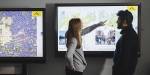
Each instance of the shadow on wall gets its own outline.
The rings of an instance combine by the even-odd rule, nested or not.
[[[104,66],[105,62],[105,58],[97,58],[99,57],[95,58],[91,57],[90,59],[90,57],[86,57],[88,65],[87,66],[86,70],[84,71],[84,75],[107,75],[105,74],[104,74],[104,70],[105,70]]]
[[[146,70],[148,70],[146,75],[149,75],[150,73],[150,65],[148,65],[148,69]]]

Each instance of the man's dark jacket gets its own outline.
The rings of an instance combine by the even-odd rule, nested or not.
[[[137,34],[132,27],[128,27],[121,30],[123,31],[120,32],[122,35],[118,41],[116,45],[116,48],[113,59],[114,59],[113,72],[112,72],[113,74],[111,75],[133,75],[134,71],[136,67],[138,56],[139,56],[138,53],[140,51],[139,42],[138,36]]]

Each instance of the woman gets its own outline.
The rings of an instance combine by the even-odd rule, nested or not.
[[[88,33],[97,27],[100,26],[104,25],[104,22],[101,22],[99,23],[86,28],[83,31],[82,28],[82,23],[80,19],[81,18],[74,18],[70,20],[69,23],[68,31],[66,33],[67,42],[66,44],[67,48],[66,59],[67,59],[66,66],[66,75],[82,75],[87,65],[84,55],[84,53],[82,47],[82,42],[81,35],[86,35],[84,34]]]

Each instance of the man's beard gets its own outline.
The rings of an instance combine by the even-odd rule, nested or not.
[[[121,24],[118,24],[117,28],[120,29],[122,29],[123,28]]]

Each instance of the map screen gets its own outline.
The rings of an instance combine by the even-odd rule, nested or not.
[[[42,35],[43,19],[43,11],[0,11],[0,57],[43,57],[43,39]]]
[[[82,46],[84,51],[115,51],[116,45],[117,42],[121,35],[120,36],[120,31],[122,30],[117,29],[117,20],[118,18],[117,13],[121,10],[128,10],[132,13],[133,17],[133,23],[132,21],[133,27],[138,34],[138,6],[58,6],[57,9],[57,16],[58,36],[58,51],[67,51],[66,44],[65,34],[68,28],[69,22],[72,18],[80,18],[83,24],[83,29],[87,27],[91,26],[100,22],[103,21],[107,20],[104,26],[98,27],[89,33],[83,36],[82,37]]]

